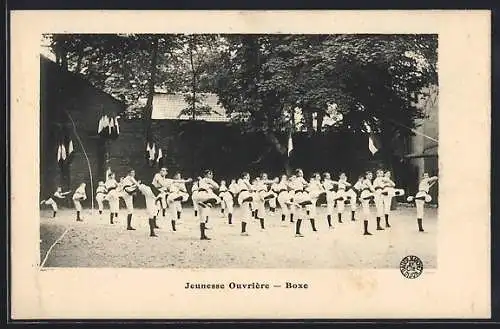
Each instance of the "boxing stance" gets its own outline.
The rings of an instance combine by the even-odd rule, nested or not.
[[[206,170],[203,178],[199,180],[197,193],[193,197],[193,201],[198,203],[199,208],[200,212],[199,216],[200,222],[200,240],[211,240],[206,235],[206,223],[208,222],[210,215],[210,209],[217,204],[219,204],[221,201],[217,195],[212,191],[217,188],[218,190],[219,186],[213,179],[213,172],[210,170]]]
[[[342,186],[346,188],[345,189],[343,193],[344,199],[344,205],[341,205],[342,209],[342,213],[346,203],[350,204],[351,212],[351,221],[355,221],[355,214],[357,207],[357,193],[352,185],[347,181],[347,177],[344,172],[340,175],[339,184],[339,190]]]
[[[277,196],[275,199],[279,205],[281,210],[281,218],[283,223],[290,214],[290,222],[293,222],[293,218],[291,216],[289,201],[290,199],[290,194],[288,190],[288,179],[286,175],[282,175],[280,181],[272,185],[272,190]]]
[[[236,181],[234,179],[230,181],[229,189],[226,185],[226,182],[222,179],[219,190],[219,196],[222,200],[222,213],[224,214],[223,210],[227,210],[228,224],[232,225],[232,219],[234,208],[234,196],[236,195],[237,187]]]
[[[114,218],[118,218],[119,204],[119,198],[118,183],[115,178],[115,173],[110,171],[107,178],[105,183],[105,187],[108,192],[104,200],[108,201],[110,209],[110,224],[114,224]]]
[[[244,172],[241,176],[237,183],[238,195],[237,199],[239,204],[242,211],[241,218],[241,236],[249,236],[246,229],[247,225],[247,221],[248,221],[253,217],[252,210],[251,202],[253,201],[253,188],[250,182],[250,176],[248,172]]]
[[[265,202],[270,199],[274,198],[274,193],[268,191],[268,184],[275,182],[267,179],[267,174],[262,174],[260,178],[256,180],[253,185],[254,191],[254,198],[253,198],[255,206],[255,218],[259,220],[261,228],[261,230],[265,230]]]
[[[67,195],[72,192],[70,191],[66,192],[62,192],[62,188],[61,187],[57,187],[57,188],[53,195],[54,198],[50,197],[47,199],[40,202],[41,205],[45,204],[51,206],[53,210],[53,217],[51,218],[55,218],[58,210],[58,207],[56,201],[55,202],[54,197],[56,200],[59,199],[61,200],[66,198],[66,194]]]
[[[75,191],[73,195],[73,200],[76,210],[76,221],[83,221],[80,215],[82,210],[81,201],[86,200],[87,198],[85,189],[86,185],[85,183],[81,183],[77,189]]]
[[[135,179],[135,170],[131,169],[123,180],[122,185],[123,193],[122,191],[121,196],[124,200],[126,205],[127,211],[127,230],[136,230],[132,226],[133,208],[134,210],[133,203],[133,199],[136,194],[140,182]]]
[[[423,226],[424,208],[424,203],[432,201],[432,197],[429,195],[429,191],[432,186],[437,182],[438,178],[437,176],[429,177],[428,173],[424,173],[422,178],[419,184],[417,193],[414,197],[410,196],[406,199],[410,202],[415,201],[417,213],[417,221],[419,232],[424,232]]]
[[[195,181],[193,183],[191,189],[191,196],[193,207],[194,212],[194,216],[196,217],[198,216],[199,208],[197,202],[195,202],[196,196],[197,191],[198,193],[199,188],[198,184],[201,179],[201,177],[197,177]]]
[[[335,200],[337,204],[337,210],[338,222],[342,224],[342,215],[345,209],[345,202],[351,201],[353,197],[352,195],[351,184],[347,181],[347,177],[345,173],[341,173],[339,177],[339,181],[337,183],[337,190]],[[354,218],[354,214],[352,214],[352,218]]]
[[[295,197],[295,194],[304,192],[304,189],[308,184],[303,177],[303,171],[300,169],[296,169],[295,173],[296,174],[291,176],[288,182],[288,187],[290,192],[290,198],[292,202],[290,207],[291,211],[290,217],[291,221],[292,223],[295,212],[299,211],[300,207],[298,207],[296,202],[293,202]]]
[[[374,197],[374,193],[373,195],[374,189],[372,184],[372,180],[373,176],[372,173],[368,171],[362,181],[360,185],[359,184],[361,191],[360,195],[360,199],[363,211],[364,221],[363,220],[364,227],[364,231],[363,235],[373,235],[368,231],[368,226],[370,218],[370,202]]]
[[[142,183],[138,185],[138,190],[144,195],[146,204],[146,208],[148,215],[148,220],[150,232],[150,237],[157,237],[155,232],[155,228],[157,228],[156,221],[156,217],[158,213],[158,204],[156,198],[157,198],[150,187]]]
[[[98,206],[99,215],[102,215],[104,208],[104,202],[107,192],[107,190],[104,181],[99,181],[98,184],[98,186],[96,190],[96,194],[95,198],[97,202]]]
[[[334,186],[338,184],[338,183],[332,180],[331,177],[330,173],[326,172],[323,175],[323,180],[322,184],[326,194],[326,206],[327,220],[329,227],[329,228],[333,228],[332,223],[332,217],[334,209],[336,194],[334,187]]]
[[[384,230],[384,228],[382,228],[380,224],[381,222],[381,218],[384,214],[384,208],[382,190],[383,190],[385,186],[384,179],[384,174],[383,170],[377,170],[376,173],[376,177],[373,182],[374,194],[374,200],[376,208],[376,216],[377,230]]]
[[[186,202],[189,197],[185,184],[190,182],[193,180],[188,178],[187,180],[181,179],[180,173],[176,173],[173,180],[166,178],[165,182],[168,187],[168,195],[166,199],[169,209],[171,209],[171,220],[172,230],[176,232],[176,220],[181,220],[182,206],[182,202]]]
[[[166,179],[167,173],[167,168],[162,167],[159,172],[155,174],[151,183],[153,192],[156,196],[156,202],[158,202],[162,211],[162,216],[165,217],[166,215],[166,210],[168,206],[166,198],[167,198],[168,189],[167,178]]]
[[[321,182],[321,177],[318,173],[314,173],[311,177],[308,185],[306,186],[305,190],[309,195],[311,203],[305,206],[306,210],[306,214],[311,224],[313,232],[318,232],[315,225],[316,211],[316,205],[318,200],[320,196],[325,193],[324,189]]]
[[[268,201],[270,212],[274,214],[276,211],[276,210],[278,203],[277,198],[279,193],[279,189],[277,189],[277,187],[280,181],[280,179],[279,177],[275,177],[275,179],[270,183],[269,190],[272,193],[273,197],[268,200]]]
[[[393,197],[400,196],[404,195],[404,190],[395,188],[395,183],[391,180],[391,171],[386,171],[384,174],[384,187],[382,191],[383,204],[384,208],[385,224],[386,228],[390,228],[389,218],[391,211],[391,205]]]
[[[264,201],[262,206],[264,210],[266,208],[264,208],[266,201],[269,205],[270,210],[273,214],[275,212],[276,204],[276,196],[277,196],[272,190],[270,187],[273,184],[280,182],[279,181],[278,177],[272,180],[269,179],[267,173],[262,173],[260,178],[261,184],[263,184],[264,185],[260,187],[264,187],[265,191],[266,192],[262,192]]]

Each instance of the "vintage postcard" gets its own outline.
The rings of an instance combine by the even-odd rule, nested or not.
[[[129,11],[12,11],[10,60],[11,84],[11,296],[12,319],[291,319],[490,318],[490,12],[480,11]]]

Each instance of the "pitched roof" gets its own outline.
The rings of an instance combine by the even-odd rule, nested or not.
[[[180,120],[186,120],[192,118],[188,115],[181,115],[182,110],[190,106],[184,99],[186,93],[167,93],[156,91],[153,100],[152,119],[163,120],[161,119]],[[197,115],[196,120],[210,121],[215,122],[226,122],[231,120],[222,106],[218,104],[218,99],[217,95],[209,93],[201,93],[204,96],[203,105],[208,105],[211,109],[212,114],[204,115]]]

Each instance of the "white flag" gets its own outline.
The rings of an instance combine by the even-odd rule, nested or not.
[[[98,134],[101,133],[101,132],[103,128],[103,117],[101,117],[98,124]]]
[[[153,161],[155,160],[154,157],[156,152],[155,149],[155,144],[153,144],[152,148],[150,150],[150,157],[149,159]]]
[[[114,127],[114,120],[115,119],[111,118],[109,124],[109,133],[111,136],[112,132],[112,131]]]
[[[147,143],[146,153],[147,151],[149,155],[151,148],[149,143]]]
[[[68,148],[68,156],[70,156],[72,154],[73,150],[73,144],[72,140],[70,140]]]
[[[119,130],[118,117],[115,117],[116,134],[119,135]]]
[[[61,145],[61,156],[62,160],[66,160],[66,149],[64,145]]]
[[[288,142],[288,157],[289,157],[291,152],[293,149],[293,144],[292,135],[290,132]]]
[[[163,157],[161,147],[158,151],[158,155],[157,162],[159,162],[162,157]]]
[[[368,145],[368,147],[370,151],[372,154],[373,156],[377,151],[378,153],[378,149],[375,145],[374,141],[371,136],[369,136]]]
[[[109,126],[109,119],[107,115],[106,114],[103,118],[103,122],[102,125],[103,129],[108,128]]]
[[[58,146],[57,155],[57,161],[58,163],[61,159],[62,152],[61,145]]]

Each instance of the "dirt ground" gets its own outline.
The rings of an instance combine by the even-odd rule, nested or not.
[[[68,229],[67,233],[54,247],[47,258],[45,267],[74,267],[115,268],[119,267],[140,268],[335,268],[343,269],[354,268],[362,269],[398,268],[402,257],[412,254],[421,258],[426,268],[435,268],[437,257],[436,237],[437,233],[437,209],[427,209],[424,221],[425,234],[418,232],[414,208],[401,207],[393,212],[390,220],[392,227],[383,231],[375,231],[375,219],[369,223],[372,236],[362,236],[363,223],[357,212],[357,221],[350,221],[350,211],[346,211],[342,225],[334,219],[334,229],[328,229],[324,208],[319,207],[316,223],[319,232],[313,232],[309,221],[303,221],[301,231],[305,237],[299,238],[294,237],[295,225],[288,221],[283,224],[279,211],[274,215],[268,213],[265,231],[261,231],[257,219],[248,223],[249,236],[240,236],[239,209],[236,209],[232,225],[218,212],[209,222],[207,234],[213,240],[200,242],[199,224],[191,208],[185,208],[176,232],[172,231],[169,218],[160,217],[157,222],[161,228],[157,230],[158,238],[150,238],[146,211],[142,209],[135,210],[133,225],[137,231],[126,231],[126,213],[122,210],[115,225],[109,224],[107,209],[101,219],[96,210],[93,217],[90,210],[83,210],[83,222],[75,222],[75,210],[68,209],[60,210],[55,219],[51,219],[51,211],[43,209],[41,213],[40,232],[41,258],[43,262],[51,245]]]

